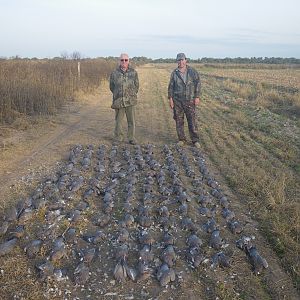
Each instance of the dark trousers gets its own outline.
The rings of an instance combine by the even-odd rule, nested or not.
[[[186,116],[190,137],[193,143],[198,142],[199,142],[199,136],[197,131],[196,118],[196,110],[195,105],[193,100],[189,101],[180,101],[174,100],[174,107],[173,109],[174,115],[173,117],[176,123],[176,127],[178,138],[181,141],[186,141],[186,139],[184,131],[184,116]]]

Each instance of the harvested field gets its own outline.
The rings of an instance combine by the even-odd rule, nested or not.
[[[7,220],[8,230],[3,227],[0,243],[0,291],[3,299],[299,299],[299,168],[300,164],[299,123],[294,115],[277,113],[260,106],[226,88],[225,81],[202,73],[202,95],[198,113],[198,121],[202,147],[199,151],[190,145],[179,147],[175,145],[176,139],[175,126],[166,97],[167,86],[172,65],[145,65],[138,69],[141,86],[137,111],[137,133],[138,145],[132,146],[127,143],[113,144],[112,137],[115,116],[110,108],[111,96],[106,83],[102,85],[95,95],[81,96],[80,102],[71,107],[66,107],[60,115],[30,125],[22,132],[6,128],[1,137],[0,170],[2,192],[0,200],[1,216]],[[32,240],[38,240],[36,249],[28,246]],[[12,245],[2,244],[16,237]]]

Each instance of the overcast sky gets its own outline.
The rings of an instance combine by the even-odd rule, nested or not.
[[[76,51],[80,52],[83,57],[117,56],[122,52],[127,52],[130,57],[137,56],[144,56],[152,58],[173,58],[177,52],[185,52],[188,58],[215,57],[293,57],[300,58],[300,0],[129,0],[125,1],[117,0],[0,0],[0,57],[9,57],[17,55],[27,57],[49,58]]]

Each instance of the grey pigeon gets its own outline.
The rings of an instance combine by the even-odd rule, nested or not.
[[[16,227],[16,228],[12,230],[9,234],[11,238],[19,238],[23,237],[25,233],[25,229],[24,225],[19,225],[17,226]]]
[[[209,245],[213,248],[218,250],[219,249],[220,249],[223,244],[223,241],[220,236],[220,231],[217,229],[213,231],[210,238]]]
[[[51,262],[49,261],[46,262],[39,265],[36,265],[36,267],[39,273],[39,277],[41,280],[45,280],[48,276],[52,276],[54,271],[54,268]]]
[[[199,267],[199,266],[205,259],[205,258],[201,250],[197,247],[192,247],[187,250],[187,254],[186,255],[188,262],[190,262],[195,268]]]
[[[117,241],[123,243],[128,241],[129,237],[129,232],[124,228],[122,228],[119,233],[117,239]]]
[[[187,216],[188,210],[188,204],[186,203],[184,203],[180,205],[178,209],[179,214],[183,216]]]
[[[187,240],[187,245],[191,248],[195,248],[193,247],[199,248],[203,244],[201,240],[197,235],[193,234],[189,236]]]
[[[90,248],[88,249],[82,249],[80,252],[81,259],[84,263],[89,264],[90,264],[96,255],[96,248]]]
[[[104,214],[96,218],[94,224],[102,228],[109,224],[110,220],[111,217],[107,214]]]
[[[23,210],[21,214],[19,215],[18,220],[19,224],[24,224],[28,221],[33,217],[33,212],[32,208],[25,208],[27,209]]]
[[[203,229],[208,233],[210,233],[217,229],[217,224],[214,218],[209,219],[204,225],[203,223]]]
[[[89,279],[89,269],[84,262],[81,262],[76,268],[74,272],[74,278],[75,284],[82,285]]]
[[[140,236],[139,239],[140,244],[144,244],[149,245],[151,246],[154,242],[154,238],[152,237],[151,233],[147,231],[143,231]]]
[[[214,269],[219,266],[224,268],[225,267],[230,267],[230,263],[229,259],[223,252],[219,252],[219,253],[214,254],[211,259],[211,268]]]
[[[64,233],[64,237],[67,242],[73,242],[75,240],[76,236],[76,229],[74,228],[70,228]]]
[[[169,267],[171,267],[175,264],[176,258],[176,254],[173,246],[171,245],[169,245],[163,250],[162,255],[162,259],[164,263],[168,264]]]
[[[236,242],[236,246],[247,253],[247,250],[251,248],[253,245],[252,243],[253,239],[252,237],[244,236],[243,236],[238,240]]]
[[[265,258],[262,257],[257,250],[255,246],[252,246],[247,252],[248,255],[253,268],[254,273],[257,275],[261,273],[263,273],[262,272],[264,268],[268,268],[268,264]]]
[[[153,271],[152,268],[150,268],[148,264],[141,260],[139,260],[138,267],[138,272],[137,270],[138,276],[137,281],[140,281],[138,282],[148,279],[150,277]]]
[[[151,250],[151,246],[146,244],[145,244],[141,250],[140,249],[139,255],[139,259],[146,263],[150,263],[153,259],[154,256]]]
[[[18,216],[16,207],[12,206],[14,207],[11,207],[6,211],[5,216],[5,220],[9,222],[15,221],[17,219],[17,215]]]
[[[11,239],[1,244],[0,245],[0,256],[3,256],[7,254],[13,250],[17,243],[17,238],[12,238],[14,239]]]
[[[126,280],[127,276],[127,272],[125,267],[124,264],[126,264],[125,259],[122,258],[116,265],[114,269],[113,274],[114,278],[118,281],[120,281],[122,282]]]
[[[175,281],[176,276],[175,271],[171,268],[169,268],[169,266],[165,264],[163,264],[158,271],[157,275],[157,279],[159,280],[161,286],[165,286],[169,283],[173,281]]]
[[[103,241],[104,237],[105,239],[105,234],[100,230],[99,230],[94,233],[88,234],[86,234],[82,236],[83,240],[84,240],[90,243],[95,244],[99,243],[99,242]]]
[[[40,250],[42,245],[42,241],[40,240],[34,240],[29,243],[28,243],[24,249],[26,253],[29,258],[33,258],[38,254]]]
[[[235,220],[232,220],[227,223],[227,224],[230,230],[233,234],[239,234],[243,231],[243,227],[241,223],[239,221]]]
[[[127,213],[124,217],[124,219],[121,223],[122,226],[125,227],[129,227],[133,225],[134,223],[134,218],[131,214]]]
[[[229,221],[235,218],[235,213],[227,208],[223,208],[222,211],[222,216],[227,220],[225,221]]]
[[[223,196],[222,196],[219,201],[221,206],[224,208],[228,208],[229,207],[229,203],[227,197]]]
[[[9,226],[9,222],[8,221],[4,221],[1,226],[0,229],[0,236],[4,235],[7,231]]]
[[[129,249],[127,244],[123,244],[116,249],[116,252],[115,256],[117,260],[121,259],[125,259],[128,255],[128,253]]]
[[[124,266],[126,271],[127,276],[133,281],[136,281],[138,275],[137,271],[133,268],[130,268],[127,264],[127,262]]]
[[[169,233],[165,233],[163,237],[163,241],[165,245],[166,246],[170,245],[174,245],[174,237]]]

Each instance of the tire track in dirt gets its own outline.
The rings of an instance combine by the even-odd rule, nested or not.
[[[71,145],[82,142],[91,143],[95,143],[95,139],[102,140],[109,140],[111,137],[111,130],[113,122],[113,112],[110,108],[110,97],[107,83],[101,86],[97,94],[91,95],[85,100],[84,105],[81,103],[74,103],[75,108],[72,108],[72,112],[58,116],[58,124],[54,132],[49,131],[41,126],[40,131],[44,131],[41,138],[33,138],[15,145],[14,146],[18,151],[11,149],[10,158],[6,167],[1,170],[0,177],[0,185],[2,188],[2,194],[0,198],[0,206],[9,197],[9,193],[11,193],[10,186],[15,186],[25,176],[29,169],[33,170],[44,164],[47,169],[54,166],[57,161],[60,161],[62,156],[67,152]]]
[[[167,88],[169,73],[164,69],[159,69],[150,65],[148,65],[138,70],[141,84],[139,95],[139,103],[137,107],[137,139],[143,142],[157,143],[162,144],[176,141],[175,124],[173,124],[172,113],[168,106],[167,95]]]

